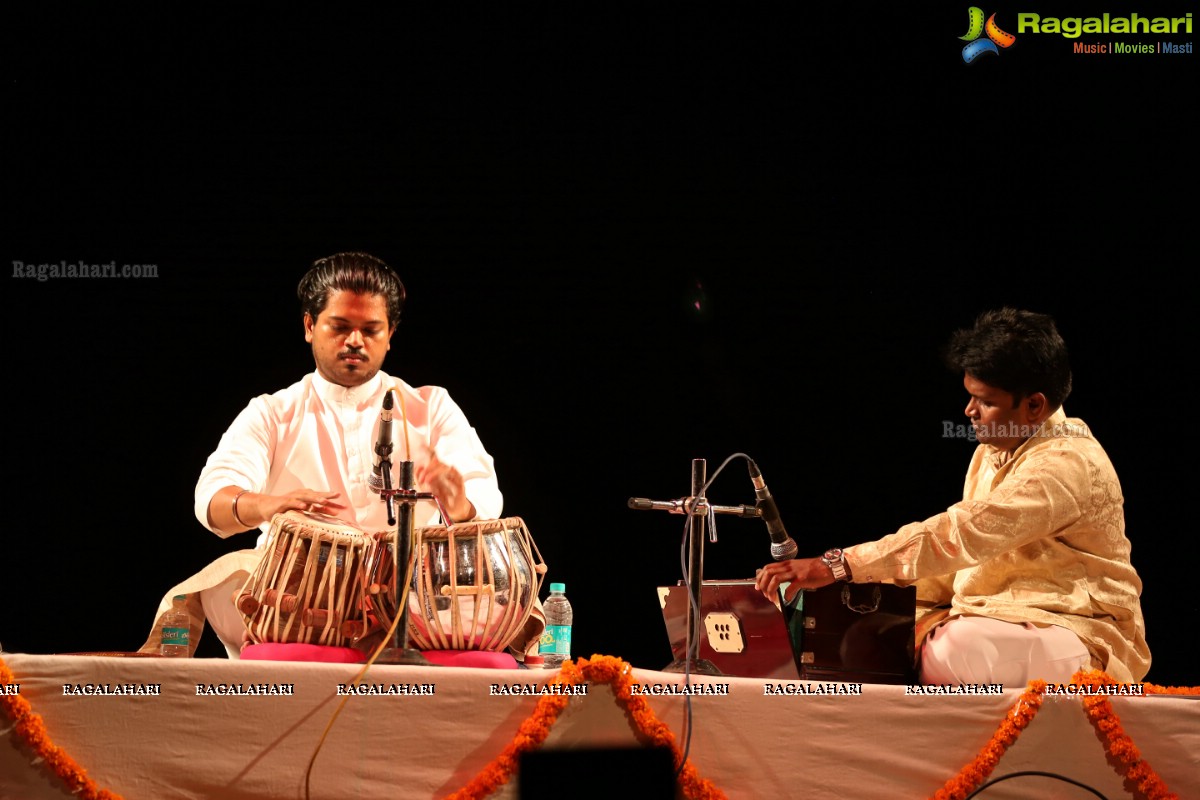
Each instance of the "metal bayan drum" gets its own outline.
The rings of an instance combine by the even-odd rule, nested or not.
[[[468,650],[501,651],[516,638],[534,611],[546,567],[524,522],[519,517],[415,528],[411,540],[414,558],[413,576],[408,597],[410,645],[421,650]],[[374,535],[378,546],[368,558],[369,583],[363,599],[367,622],[364,634],[355,638],[356,647],[380,631],[386,633],[397,615],[394,572],[395,531]]]
[[[362,588],[366,582],[365,563],[372,539],[357,527],[335,518],[310,512],[288,511],[273,517],[263,557],[239,593],[235,603],[246,624],[250,641],[348,646],[350,633],[362,628]]]

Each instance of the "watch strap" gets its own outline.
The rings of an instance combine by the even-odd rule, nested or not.
[[[823,563],[828,566],[833,574],[835,581],[842,582],[848,580],[848,571],[843,551],[838,548],[826,551],[822,558]]]

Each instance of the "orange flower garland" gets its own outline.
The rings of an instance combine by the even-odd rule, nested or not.
[[[1034,680],[1010,710],[993,736],[975,758],[933,795],[933,800],[963,800],[986,780],[1008,747],[1012,745],[1040,708],[1046,688],[1046,681]],[[1147,800],[1177,800],[1178,796],[1170,791],[1163,780],[1141,756],[1138,749],[1122,727],[1106,695],[1083,695],[1083,705],[1090,722],[1104,737],[1106,752],[1120,764],[1125,778],[1134,783]],[[1111,677],[1097,670],[1081,671],[1072,675],[1071,684],[1083,686],[1097,686],[1117,683]],[[1142,683],[1144,693],[1194,695],[1200,694],[1200,687],[1165,687]]]
[[[955,777],[951,779],[933,796],[934,800],[963,800],[987,779],[1005,752],[1017,739],[1020,733],[1036,715],[1041,706],[1046,685],[1045,681],[1036,680],[1030,682],[1029,686],[1009,711],[992,737],[972,762],[966,765]]]
[[[1168,789],[1165,783],[1141,756],[1140,752],[1123,728],[1106,695],[1084,695],[1083,702],[1085,712],[1095,728],[1104,735],[1106,751],[1121,764],[1126,779],[1134,783],[1142,794],[1150,800],[1165,800],[1178,797]],[[1116,683],[1110,677],[1098,670],[1076,672],[1071,682],[1089,686],[1098,686]]]
[[[18,695],[0,695],[0,705],[15,722],[15,731],[43,761],[67,786],[71,792],[86,800],[122,800],[120,796],[107,790],[101,789],[88,777],[86,771],[64,751],[50,740],[40,715],[34,713],[28,701]],[[2,658],[0,658],[0,685],[16,683],[15,677]]]
[[[1189,696],[1196,696],[1200,695],[1200,686],[1186,687],[1188,686],[1170,687],[1147,683],[1142,683],[1144,694],[1159,694]]]
[[[594,684],[610,684],[616,697],[633,720],[640,735],[649,744],[671,748],[678,762],[681,757],[672,730],[658,719],[644,697],[632,695],[631,666],[621,659],[609,656],[593,655],[591,659],[564,662],[560,671],[551,683],[573,686],[585,681]],[[511,778],[516,770],[520,754],[540,746],[569,700],[568,695],[542,695],[529,718],[519,727],[512,743],[463,788],[449,796],[446,800],[482,800]],[[684,765],[679,777],[680,788],[687,800],[725,800],[725,794],[709,781],[700,777],[689,760]]]

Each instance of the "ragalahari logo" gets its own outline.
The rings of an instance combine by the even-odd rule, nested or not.
[[[970,63],[984,53],[999,54],[999,48],[1009,48],[1015,41],[1016,37],[1000,29],[995,22],[995,13],[984,21],[984,13],[981,8],[972,6],[968,10],[968,33],[958,38],[969,43],[962,49],[962,57],[965,63]],[[979,38],[986,33],[987,39]]]

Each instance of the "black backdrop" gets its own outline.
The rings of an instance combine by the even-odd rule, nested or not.
[[[10,652],[136,650],[162,592],[224,551],[250,543],[211,536],[191,515],[194,480],[225,427],[251,396],[285,387],[311,368],[293,288],[311,260],[343,249],[366,249],[393,264],[411,297],[385,369],[413,383],[446,385],[495,457],[508,515],[524,516],[555,580],[566,582],[576,613],[575,649],[657,668],[670,660],[654,587],[677,579],[683,517],[627,509],[629,496],[674,499],[687,494],[692,458],[706,458],[710,476],[735,452],[757,460],[804,555],[875,537],[955,501],[972,444],[943,436],[943,421],[963,422],[964,391],[935,353],[948,334],[984,309],[1010,303],[1055,314],[1073,353],[1076,391],[1065,406],[1104,442],[1123,481],[1134,561],[1147,584],[1143,599],[1156,683],[1197,683],[1180,648],[1198,604],[1187,585],[1188,363],[1192,298],[1183,267],[1194,259],[1195,152],[1182,113],[1194,89],[1194,56],[1073,56],[1068,39],[1024,34],[1010,50],[962,63],[966,7],[907,13],[807,10],[804,16],[701,10],[571,18],[556,10],[523,18],[281,19],[269,26],[92,15],[13,24],[5,80],[9,261],[155,264],[156,279],[9,281],[4,318],[10,348],[5,481],[11,490],[0,572],[0,642]],[[706,546],[707,577],[747,577],[770,556],[761,522],[720,517],[717,543]],[[720,505],[754,502],[744,463],[717,475],[708,497]],[[1001,25],[1026,8],[997,7]],[[200,654],[222,654],[210,633]]]

